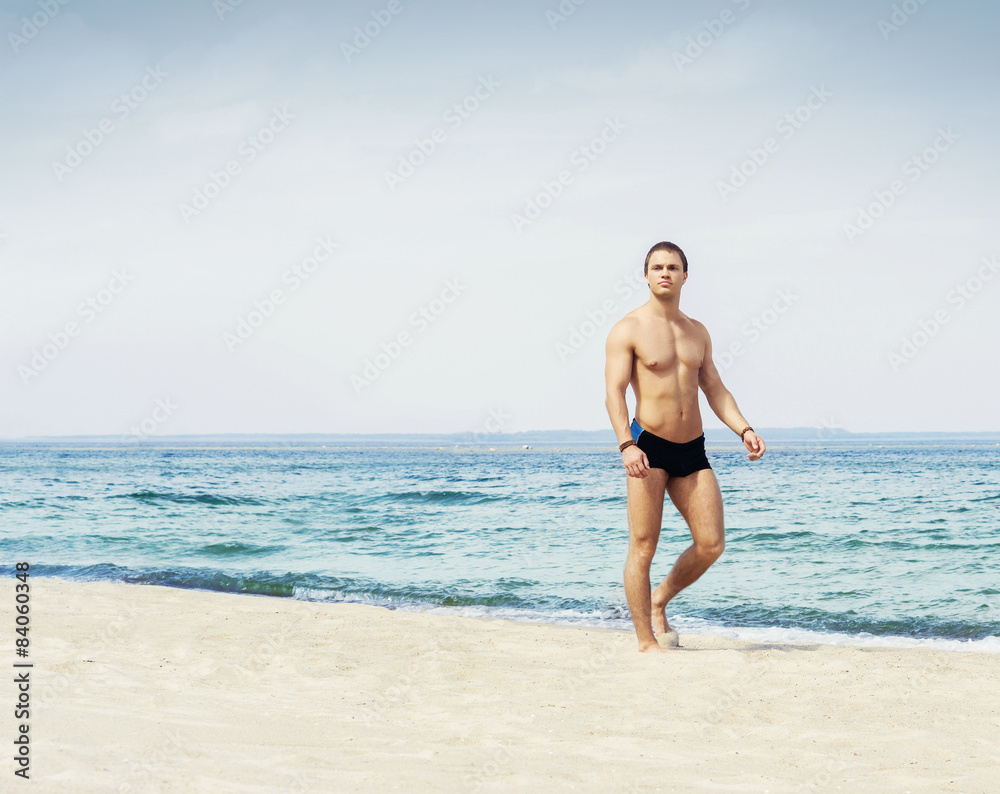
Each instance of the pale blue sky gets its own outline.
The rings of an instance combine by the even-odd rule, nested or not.
[[[723,377],[754,426],[840,426],[852,431],[995,430],[1000,271],[983,263],[1000,256],[997,228],[998,8],[988,3],[899,2],[915,12],[892,31],[893,3],[690,2],[664,3],[587,0],[562,20],[546,18],[560,3],[322,3],[244,0],[221,18],[210,0],[149,4],[70,1],[52,17],[36,2],[5,2],[0,11],[2,138],[0,220],[0,435],[269,432],[434,432],[605,428],[603,342],[614,321],[646,299],[641,262],[650,245],[665,238],[684,246],[692,267],[680,307],[709,326]],[[374,37],[348,59],[343,48],[367,24]],[[871,228],[852,231],[860,208],[879,201]],[[546,207],[528,224],[515,220],[539,194]],[[723,186],[741,166],[751,174],[736,191]],[[267,318],[252,313],[275,294],[281,300]],[[197,215],[184,209],[206,192],[213,194]],[[412,174],[398,165],[425,158]],[[706,426],[721,426],[705,406]],[[734,343],[740,354],[719,362]]]

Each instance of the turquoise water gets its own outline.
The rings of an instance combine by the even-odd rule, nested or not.
[[[592,447],[566,448],[337,447],[301,444],[248,447],[236,445],[32,444],[0,443],[0,558],[6,566],[28,559],[36,576],[157,584],[315,600],[356,601],[391,607],[631,629],[621,578],[627,544],[625,477],[617,453]],[[847,442],[822,445],[773,445],[763,460],[751,464],[736,446],[708,446],[726,503],[727,551],[702,579],[672,602],[667,613],[682,631],[718,632],[745,637],[935,644],[944,647],[1000,650],[1000,448],[994,444],[939,445],[895,443],[879,447]],[[668,500],[653,577],[660,578],[690,541],[685,525]]]

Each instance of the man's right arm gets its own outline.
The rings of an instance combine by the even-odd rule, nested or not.
[[[631,376],[633,364],[633,348],[626,324],[622,320],[612,328],[606,343],[606,405],[619,445],[632,438],[625,395]]]
[[[628,323],[621,321],[613,327],[607,339],[606,348],[606,405],[619,445],[632,439],[625,396],[626,389],[630,381],[633,365],[634,347]],[[649,469],[648,459],[643,451],[633,444],[625,448],[622,457],[622,462],[629,476],[642,478],[646,476]]]

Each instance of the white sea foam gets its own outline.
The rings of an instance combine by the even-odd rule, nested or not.
[[[722,636],[741,641],[783,644],[817,644],[861,647],[924,648],[953,651],[1000,653],[1000,637],[991,636],[975,640],[966,640],[935,638],[917,638],[888,635],[875,635],[865,632],[854,634],[835,632],[823,632],[805,629],[774,627],[729,627],[712,624],[700,619],[671,616],[671,626],[683,634]],[[504,607],[470,606],[454,607],[413,604],[401,604],[397,608],[403,611],[453,615],[491,619],[503,619],[521,622],[554,624],[627,631],[633,631],[632,621],[628,617],[614,616],[596,611],[585,613],[569,610],[537,611]]]
[[[743,641],[779,643],[842,645],[861,647],[887,647],[910,648],[924,647],[940,650],[1000,653],[1000,637],[991,636],[976,640],[965,640],[934,638],[917,638],[888,635],[875,635],[865,632],[854,634],[835,632],[822,632],[805,629],[773,627],[743,627],[735,628],[712,625],[697,619],[676,618],[671,620],[671,625],[682,633],[723,636]]]

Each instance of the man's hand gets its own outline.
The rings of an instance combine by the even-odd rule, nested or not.
[[[623,463],[629,476],[633,477],[644,478],[647,474],[650,468],[646,454],[636,445],[629,445],[622,453],[623,459]]]
[[[745,433],[743,440],[746,448],[750,453],[747,457],[752,461],[760,459],[766,451],[766,445],[763,439],[752,430]]]

